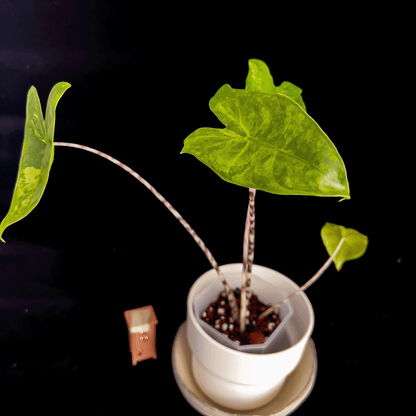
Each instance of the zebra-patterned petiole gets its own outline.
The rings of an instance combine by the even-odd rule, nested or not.
[[[255,228],[255,201],[256,189],[249,188],[249,202],[245,227],[243,250],[243,269],[241,291],[240,316],[240,331],[245,333],[246,325],[246,313],[249,301],[248,296],[248,292],[251,282],[251,273],[254,260],[254,250]]]
[[[128,166],[107,154],[92,148],[86,146],[73,143],[59,142],[55,142],[54,146],[63,146],[81,149],[98,155],[110,161],[125,170],[138,180],[162,202],[163,204],[175,217],[191,235],[204,253],[210,263],[217,273],[224,287],[232,311],[232,315],[235,320],[238,321],[238,308],[234,293],[230,288],[226,281],[225,277],[219,267],[212,254],[205,245],[204,243],[196,233],[173,206],[152,186],[143,178]]]

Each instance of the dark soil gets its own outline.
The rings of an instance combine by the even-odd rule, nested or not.
[[[246,332],[240,332],[239,325],[236,325],[231,316],[231,309],[225,294],[225,292],[221,292],[216,301],[211,303],[205,311],[200,315],[202,319],[220,332],[225,334],[232,340],[242,345],[257,344],[263,344],[280,323],[282,321],[277,313],[271,313],[262,320],[258,320],[258,316],[272,305],[262,303],[257,296],[250,292],[249,293],[250,298],[248,307],[249,315],[246,319]],[[241,300],[241,293],[238,287],[234,292],[239,308]]]

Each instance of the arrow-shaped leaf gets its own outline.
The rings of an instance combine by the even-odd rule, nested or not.
[[[312,118],[297,104],[285,95],[277,94],[272,95],[251,91],[233,89],[228,85],[224,85],[209,102],[210,108],[227,128],[223,129],[203,128],[197,130],[185,139],[183,152],[192,154],[218,174],[224,180],[237,185],[283,195],[339,196],[349,198],[349,187],[344,164],[335,146]]]
[[[46,123],[43,117],[40,101],[36,88],[32,86],[28,92],[26,112],[26,118],[23,145],[18,174],[10,208],[6,216],[0,224],[0,241],[5,242],[2,236],[5,229],[10,225],[20,220],[29,214],[35,207],[38,203],[45,189],[53,159],[54,151],[53,141],[55,124],[55,114],[57,103],[64,93],[70,86],[70,83],[62,82],[54,86],[49,96],[46,112]]]
[[[342,239],[343,241],[342,245],[333,260],[338,271],[340,271],[345,262],[351,260],[356,259],[364,255],[368,245],[368,237],[353,229],[330,223],[326,223],[321,231],[321,237],[329,255],[332,256]]]
[[[299,293],[304,291],[317,281],[330,265],[334,262],[339,272],[345,261],[352,260],[362,256],[365,252],[368,244],[368,238],[355,230],[346,228],[335,224],[326,223],[321,231],[321,235],[330,257],[318,271],[315,275],[297,290],[281,301],[266,310],[259,315],[259,320],[270,314]]]

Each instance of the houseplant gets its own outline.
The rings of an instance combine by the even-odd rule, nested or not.
[[[187,138],[182,152],[192,154],[209,167],[223,179],[234,184],[249,188],[249,203],[246,222],[243,255],[243,273],[239,317],[240,331],[244,331],[248,291],[254,256],[255,190],[287,195],[335,196],[350,199],[349,186],[343,161],[330,140],[308,115],[298,87],[286,82],[276,88],[267,66],[262,61],[250,60],[245,90],[235,90],[227,85],[223,86],[210,101],[210,108],[225,125],[225,129],[198,129]],[[193,354],[192,365],[194,375],[203,391],[216,402],[228,407],[247,410],[265,404],[277,393],[286,377],[297,365],[313,327],[314,317],[310,303],[304,294],[294,299],[295,295],[303,291],[319,278],[325,269],[334,261],[339,271],[345,261],[360,257],[365,252],[368,242],[367,238],[354,230],[328,223],[322,228],[321,235],[330,257],[321,269],[301,288],[291,287],[292,295],[263,312],[259,320],[290,299],[295,300],[296,312],[304,318],[300,330],[289,348],[264,356],[249,355],[224,348],[207,337],[197,323],[192,309],[195,293],[205,290],[209,283],[208,276],[204,275],[195,283],[189,294],[187,322],[188,338]],[[286,288],[286,284],[292,285],[284,276],[275,275],[269,283],[280,281],[279,290]],[[257,274],[269,275],[277,272],[257,268]],[[240,266],[228,265],[231,274]]]
[[[46,186],[53,160],[55,146],[76,147],[99,155],[116,164],[134,176],[156,196],[182,224],[193,237],[208,259],[219,278],[226,294],[232,317],[238,323],[241,333],[246,331],[245,317],[249,302],[248,298],[254,259],[254,232],[255,214],[254,203],[257,190],[286,195],[302,195],[333,196],[349,199],[349,187],[343,162],[335,147],[315,122],[308,116],[298,87],[286,82],[276,88],[266,64],[257,60],[251,60],[245,90],[235,90],[225,84],[210,101],[210,108],[227,127],[223,129],[199,129],[186,139],[182,153],[190,153],[209,166],[224,180],[249,189],[249,200],[243,247],[241,306],[239,310],[236,298],[223,272],[206,246],[180,214],[145,180],[130,168],[108,155],[86,146],[70,143],[54,143],[55,112],[58,102],[70,85],[64,82],[56,84],[49,95],[44,119],[36,89],[32,87],[28,94],[24,141],[17,179],[9,212],[0,225],[0,240],[6,227],[20,220],[30,213],[38,203]],[[360,256],[364,253],[367,243],[366,237],[356,231],[328,224],[322,230],[322,237],[330,257],[328,261],[313,278],[299,290],[297,286],[290,286],[292,295],[302,291],[319,277],[333,260],[339,270],[344,262]],[[276,391],[277,385],[283,382],[285,375],[265,395],[260,391],[261,401],[257,395],[244,404],[245,408],[256,406]],[[309,307],[309,315],[304,333],[299,337],[306,342],[313,328],[313,313]],[[295,302],[308,302],[302,292]],[[264,313],[271,314],[277,306],[273,305]],[[196,342],[202,334],[199,330],[195,335]],[[297,355],[297,361],[303,352],[301,347]]]

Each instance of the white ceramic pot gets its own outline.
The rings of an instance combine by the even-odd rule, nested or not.
[[[255,354],[237,351],[221,344],[212,338],[203,330],[198,322],[194,313],[193,302],[194,297],[206,288],[211,287],[213,282],[218,281],[218,289],[213,297],[213,302],[223,287],[216,272],[213,268],[197,279],[189,291],[187,302],[187,336],[189,345],[192,351],[192,369],[195,380],[203,392],[216,403],[235,410],[249,410],[262,406],[271,400],[279,391],[288,375],[296,368],[302,357],[304,350],[313,330],[314,324],[314,314],[312,306],[306,295],[302,292],[295,296],[291,301],[294,313],[283,337],[281,348],[276,352],[268,354]],[[256,294],[256,282],[268,282],[272,288],[270,294],[281,290],[290,293],[298,289],[298,285],[288,278],[277,271],[261,266],[253,265],[251,284],[252,291]],[[221,267],[229,285],[233,288],[241,285],[242,264],[230,264]]]

